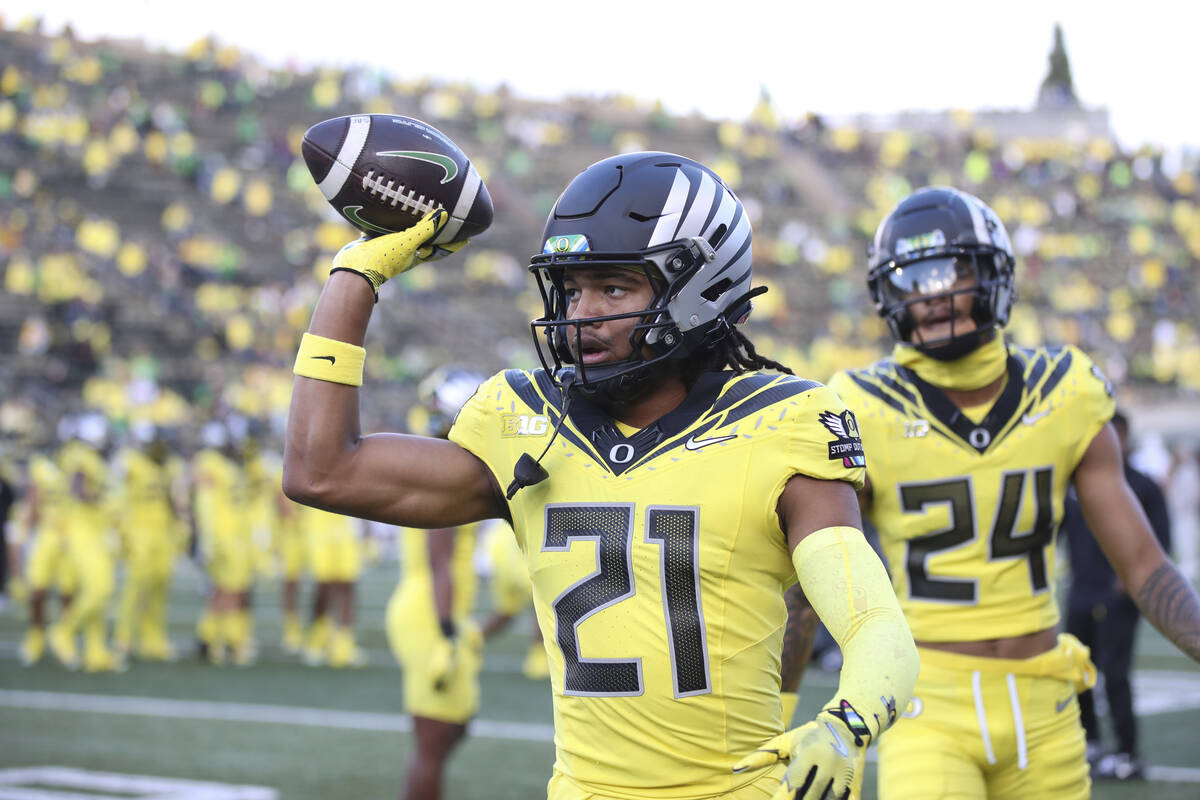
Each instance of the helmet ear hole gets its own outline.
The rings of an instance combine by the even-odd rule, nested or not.
[[[732,286],[733,281],[729,278],[724,278],[701,292],[701,297],[710,302],[714,302]]]
[[[726,225],[722,222],[708,239],[709,244],[715,249],[725,236],[728,229]]]

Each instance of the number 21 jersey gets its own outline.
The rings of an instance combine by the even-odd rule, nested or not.
[[[749,780],[731,773],[732,763],[782,730],[778,695],[781,640],[786,613],[781,593],[795,575],[775,506],[786,482],[795,474],[862,485],[862,449],[852,417],[830,389],[784,374],[718,372],[702,374],[682,405],[647,428],[634,431],[619,425],[584,397],[573,397],[561,430],[542,463],[550,477],[520,490],[510,502],[514,531],[529,568],[536,611],[550,658],[556,737],[556,770],[593,793],[618,797],[698,797],[727,791]],[[460,413],[449,437],[480,457],[502,487],[508,485],[520,455],[541,453],[563,409],[562,391],[543,373],[510,370],[488,380]]]

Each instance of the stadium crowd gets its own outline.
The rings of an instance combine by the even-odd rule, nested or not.
[[[93,428],[141,453],[161,433],[177,521],[189,520],[204,548],[234,548],[252,565],[288,534],[266,535],[278,486],[273,466],[251,451],[278,452],[291,392],[290,364],[333,253],[354,234],[328,207],[299,157],[299,140],[309,124],[344,113],[405,113],[434,123],[469,152],[495,199],[497,223],[458,259],[395,280],[420,302],[378,305],[366,378],[392,390],[369,392],[363,411],[366,428],[402,429],[419,382],[435,365],[458,362],[488,374],[501,364],[533,367],[527,325],[541,304],[524,268],[557,191],[584,165],[617,151],[658,149],[689,154],[712,166],[739,194],[754,219],[756,277],[768,287],[746,329],[757,343],[800,374],[821,380],[844,366],[868,363],[883,351],[887,336],[881,320],[863,321],[866,240],[881,216],[917,185],[954,184],[987,198],[1011,231],[1020,264],[1021,301],[1007,330],[1018,344],[1077,343],[1093,355],[1127,397],[1196,396],[1200,388],[1200,154],[1121,149],[1111,137],[1080,138],[1049,130],[1042,138],[1002,139],[964,111],[941,133],[867,129],[822,119],[780,120],[766,95],[745,120],[680,117],[628,97],[531,102],[511,93],[363,69],[292,71],[268,68],[234,48],[203,39],[183,53],[161,53],[127,41],[80,42],[70,31],[47,33],[35,22],[6,20],[0,31],[0,399],[0,463],[21,495],[37,482],[35,464],[65,469],[52,455]],[[214,598],[199,630],[213,645],[213,658],[250,659],[242,576]],[[186,515],[187,499],[220,486],[247,493],[246,542],[219,541],[230,522]],[[173,522],[162,546],[176,554],[189,537]],[[353,663],[358,655],[344,636],[330,661]],[[143,653],[164,652],[150,622]],[[407,331],[432,330],[419,346],[406,344]],[[149,577],[135,591],[160,591]],[[119,647],[131,629],[117,625]]]

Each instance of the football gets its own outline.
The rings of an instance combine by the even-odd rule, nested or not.
[[[314,125],[304,135],[301,146],[303,159],[326,199],[342,217],[368,236],[406,230],[432,209],[445,208],[451,216],[433,243],[446,244],[474,237],[488,228],[493,219],[493,205],[486,186],[470,160],[452,140],[432,126],[414,118],[384,114],[365,114],[333,118]]]

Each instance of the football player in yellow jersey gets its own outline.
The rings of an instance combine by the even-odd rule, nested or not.
[[[300,614],[300,583],[307,565],[307,548],[301,524],[301,508],[284,495],[281,488],[282,467],[275,476],[276,505],[275,549],[278,557],[282,589],[281,603],[283,612],[283,621],[281,635],[281,648],[288,654],[299,653],[303,644],[304,630]]]
[[[23,664],[32,665],[40,660],[45,651],[46,615],[47,596],[52,590],[57,593],[61,607],[60,616],[70,604],[78,583],[77,573],[68,548],[67,508],[70,500],[70,483],[53,458],[36,453],[30,460],[28,468],[28,492],[23,521],[27,537],[24,565],[29,588],[30,623],[19,654]],[[68,650],[63,652],[68,667],[77,668],[78,654]]]
[[[142,422],[134,425],[134,440],[142,447],[127,447],[119,454],[118,465],[121,481],[117,490],[118,528],[121,535],[126,565],[126,573],[119,600],[113,641],[118,651],[129,653],[137,641],[137,655],[143,659],[163,661],[174,660],[174,650],[167,634],[167,605],[172,572],[176,557],[181,552],[186,534],[177,506],[184,478],[182,461],[170,455],[164,432],[151,423]]]
[[[500,520],[495,528],[487,533],[486,547],[491,571],[489,583],[491,599],[492,615],[484,622],[482,629],[485,639],[495,635],[504,629],[533,602],[530,579],[524,556],[516,542],[515,535],[508,523]],[[522,668],[523,674],[534,681],[549,678],[549,667],[545,646],[538,629],[535,625],[533,638],[526,655]]]
[[[1073,482],[1090,527],[1142,612],[1187,654],[1200,659],[1200,605],[1195,592],[1164,555],[1124,477],[1118,440],[1109,423],[1114,408],[1109,385],[1087,356],[1074,347],[1022,349],[1006,342],[1002,333],[1014,296],[1014,256],[1005,229],[994,211],[972,194],[933,186],[905,198],[880,224],[871,250],[868,288],[898,342],[892,356],[864,369],[838,373],[830,384],[854,412],[869,458],[862,506],[878,529],[897,593],[921,651],[921,673],[911,708],[880,747],[879,794],[885,800],[948,798],[1086,798],[1090,789],[1076,694],[1095,679],[1086,649],[1073,637],[1058,632],[1059,608],[1054,595],[1054,542],[1069,482]],[[839,419],[825,418],[831,432],[852,433]]]
[[[477,538],[476,524],[430,531],[408,529],[402,532],[401,576],[387,606],[386,631],[391,649],[403,670],[405,709],[413,718],[415,746],[407,765],[401,800],[436,800],[442,796],[441,783],[446,762],[465,735],[467,722],[476,714],[479,702],[478,674],[482,664],[482,632],[470,616],[478,586],[473,560]],[[418,402],[408,413],[408,429],[430,436],[446,437],[455,414],[476,390],[485,377],[460,367],[440,367],[422,380],[418,388]]]
[[[66,515],[68,549],[78,575],[78,591],[73,601],[58,623],[48,629],[47,640],[50,647],[65,664],[73,661],[76,653],[75,640],[78,633],[84,636],[83,668],[90,672],[121,670],[125,667],[123,659],[108,647],[108,613],[115,587],[115,549],[110,537],[112,530],[111,509],[107,495],[109,483],[109,465],[99,449],[104,445],[107,423],[100,414],[84,414],[76,421],[73,438],[64,445],[58,456],[59,467],[71,485]]]
[[[498,516],[511,522],[529,568],[538,622],[549,645],[557,756],[547,793],[553,798],[846,797],[861,753],[907,704],[918,668],[916,649],[882,565],[863,537],[855,490],[863,482],[863,455],[851,415],[833,392],[760,356],[736,327],[751,309],[751,229],[743,205],[714,172],[690,159],[668,153],[631,153],[600,161],[575,178],[556,202],[533,264],[546,312],[532,324],[545,370],[500,372],[486,382],[460,412],[448,439],[359,433],[358,399],[365,332],[380,283],[417,263],[444,254],[435,237],[447,223],[446,211],[433,211],[409,230],[352,244],[339,253],[297,357],[285,461],[284,490],[300,501],[409,527],[440,529]],[[846,658],[836,694],[812,722],[786,732],[781,719],[780,654],[786,615],[783,593],[796,579],[842,648]]]
[[[233,459],[237,451],[223,424],[213,421],[205,426],[204,435],[206,447],[196,454],[193,464],[194,512],[200,551],[212,586],[204,615],[197,626],[197,632],[206,647],[209,660],[221,665],[230,655],[235,665],[246,666],[254,659],[252,622],[249,611],[249,594],[253,587],[255,567],[254,552],[249,522],[249,496],[241,467]]]
[[[355,596],[356,584],[362,572],[362,522],[353,518],[314,508],[304,508],[301,513],[300,519],[318,599],[317,610],[305,655],[306,662],[312,665],[325,663],[338,668],[362,666],[366,662],[357,645],[355,635]]]

